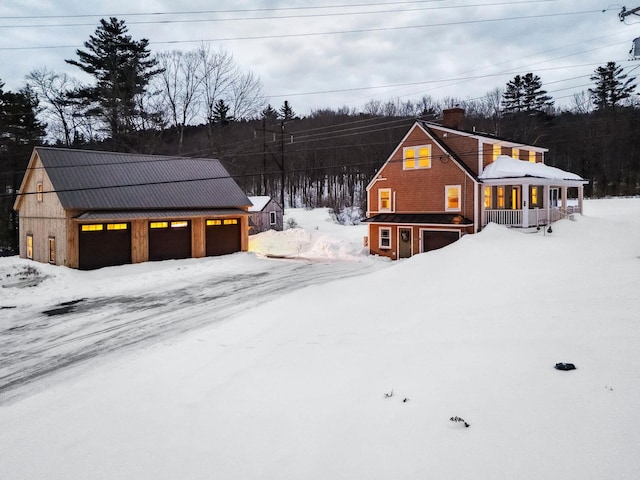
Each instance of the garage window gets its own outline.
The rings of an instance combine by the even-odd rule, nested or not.
[[[171,228],[185,228],[189,226],[189,222],[187,221],[174,221],[172,222],[171,223]]]
[[[168,222],[150,222],[150,228],[153,229],[159,229],[168,228],[169,224]]]
[[[117,230],[125,230],[128,228],[128,224],[126,223],[114,223],[110,224],[107,224],[107,230],[112,230],[110,231]]]
[[[29,259],[33,259],[33,235],[29,234],[26,238],[26,257]]]
[[[102,224],[85,224],[81,226],[81,231],[86,232],[102,231],[104,229],[104,225]]]
[[[222,225],[222,221],[220,220],[207,220],[206,223],[207,226],[218,226]]]
[[[224,225],[237,225],[238,223],[238,219],[225,219],[223,222]]]
[[[49,237],[48,242],[49,240],[49,263],[54,264],[55,264],[56,260],[55,243],[55,237]]]

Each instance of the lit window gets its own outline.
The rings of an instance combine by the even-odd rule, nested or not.
[[[497,189],[497,208],[501,209],[505,208],[505,187],[503,186],[498,186]]]
[[[150,222],[150,228],[153,229],[157,229],[168,228],[169,225],[168,222]]]
[[[114,223],[112,224],[107,224],[107,230],[127,230],[128,226],[128,224],[126,223]]]
[[[270,213],[269,211],[270,225],[275,225],[276,223],[276,213],[275,211],[271,211]]]
[[[512,148],[512,158],[519,159],[519,149],[517,148]]]
[[[403,169],[430,168],[431,166],[431,145],[423,145],[425,146],[409,147],[403,148]]]
[[[174,221],[172,222],[171,223],[171,228],[183,228],[188,227],[189,224],[188,221]]]
[[[379,200],[379,211],[391,211],[391,189],[387,188],[378,190]]]
[[[226,225],[237,225],[238,223],[238,219],[225,219],[224,221],[223,219],[223,224]]]
[[[498,144],[494,144],[493,147],[493,160],[495,161],[499,155],[500,156],[502,153],[502,149],[500,145]]]
[[[220,220],[207,220],[206,223],[207,226],[218,226],[222,225],[222,221]]]
[[[36,192],[37,192],[36,196],[37,202],[42,202],[43,200],[43,186],[42,182],[38,182],[36,186]]]
[[[491,209],[492,205],[492,187],[488,186],[484,188],[484,207],[487,209]]]
[[[380,230],[379,247],[382,249],[387,249],[391,248],[391,230],[388,228],[381,228]]]
[[[101,224],[85,224],[81,226],[81,231],[86,232],[98,231],[102,231],[105,225]]]
[[[460,207],[461,185],[456,185],[454,186],[445,186],[446,196],[446,211],[460,211]]]
[[[540,206],[539,201],[541,197],[540,194],[540,187],[536,186],[532,186],[530,192],[531,197],[530,202],[531,207],[538,207]]]
[[[536,162],[536,155],[534,151],[530,151],[529,154],[529,162],[534,163]]]
[[[26,257],[29,259],[33,259],[33,236],[31,235],[27,235],[26,240]]]
[[[55,238],[53,237],[49,237],[49,263],[54,264],[55,264],[56,260],[55,247]]]

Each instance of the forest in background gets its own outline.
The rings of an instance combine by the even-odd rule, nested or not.
[[[527,72],[477,99],[423,97],[415,100],[395,99],[368,102],[360,111],[346,106],[339,109],[321,109],[299,116],[288,101],[275,107],[267,103],[259,78],[237,65],[229,52],[203,45],[190,52],[165,52],[152,56],[146,39],[132,40],[123,21],[112,18],[101,23],[75,59],[66,60],[94,78],[92,83],[82,84],[69,76],[41,68],[28,75],[24,87],[17,92],[5,91],[0,83],[0,253],[13,254],[17,245],[17,218],[12,206],[34,146],[47,144],[59,147],[212,158],[219,158],[248,195],[270,195],[290,207],[331,207],[338,215],[349,207],[366,210],[365,187],[416,119],[439,121],[443,109],[458,106],[466,110],[466,130],[488,133],[500,138],[549,148],[545,163],[579,174],[591,182],[584,189],[587,197],[640,194],[640,156],[638,138],[640,108],[634,82],[613,61],[595,70],[592,89],[574,96],[571,107],[559,109],[544,89],[538,76]]]

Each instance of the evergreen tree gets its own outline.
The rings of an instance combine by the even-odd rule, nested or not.
[[[523,76],[517,75],[510,81],[506,84],[506,88],[503,94],[502,104],[505,113],[518,113],[523,112],[527,113],[538,112],[543,112],[553,106],[552,96],[547,95],[547,91],[542,89],[542,83],[540,77],[531,73],[528,73]]]
[[[220,126],[225,126],[235,119],[228,114],[230,107],[223,101],[225,100],[220,99],[215,103],[213,111],[213,122]]]
[[[157,68],[157,61],[151,57],[147,39],[136,41],[132,40],[124,21],[111,17],[108,21],[102,18],[96,31],[84,45],[86,50],[75,50],[79,60],[64,60],[95,78],[95,83],[79,89],[75,96],[85,107],[87,115],[96,117],[104,122],[108,134],[118,143],[129,133],[135,130],[138,125],[145,120],[146,113],[141,107],[141,100],[152,77],[162,71]]]
[[[3,92],[4,84],[0,81],[0,249],[0,253],[16,253],[18,243],[17,230],[18,226],[13,204],[33,148],[37,144],[42,143],[45,135],[45,125],[37,120],[38,108],[38,102],[36,96],[30,88],[24,88],[17,92]]]
[[[263,118],[267,120],[276,120],[278,117],[278,112],[270,105],[272,104],[268,104],[267,107],[264,108],[261,113],[262,117]]]
[[[603,66],[598,67],[590,78],[595,83],[595,87],[588,90],[596,110],[603,110],[614,109],[620,105],[622,101],[630,97],[633,93],[636,87],[634,83],[635,77],[627,78],[627,74],[623,74],[623,68],[612,61]]]
[[[289,100],[285,100],[282,106],[279,111],[280,117],[282,120],[287,121],[292,119],[296,116],[293,110],[288,101]]]

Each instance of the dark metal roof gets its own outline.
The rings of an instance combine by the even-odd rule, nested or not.
[[[173,157],[40,147],[35,147],[64,209],[116,210],[189,208],[194,209],[250,206],[251,202],[217,159]]]
[[[91,211],[85,212],[73,219],[83,221],[112,220],[116,220],[120,221],[144,218],[173,218],[178,219],[201,217],[211,217],[235,215],[237,216],[241,215],[250,216],[252,213],[239,209],[207,209],[203,210],[155,210],[133,211]]]
[[[425,214],[408,214],[387,213],[376,215],[366,219],[362,222],[375,223],[402,224],[433,224],[459,226],[464,226],[473,225],[472,221],[458,214],[452,213],[439,214],[435,213]]]

